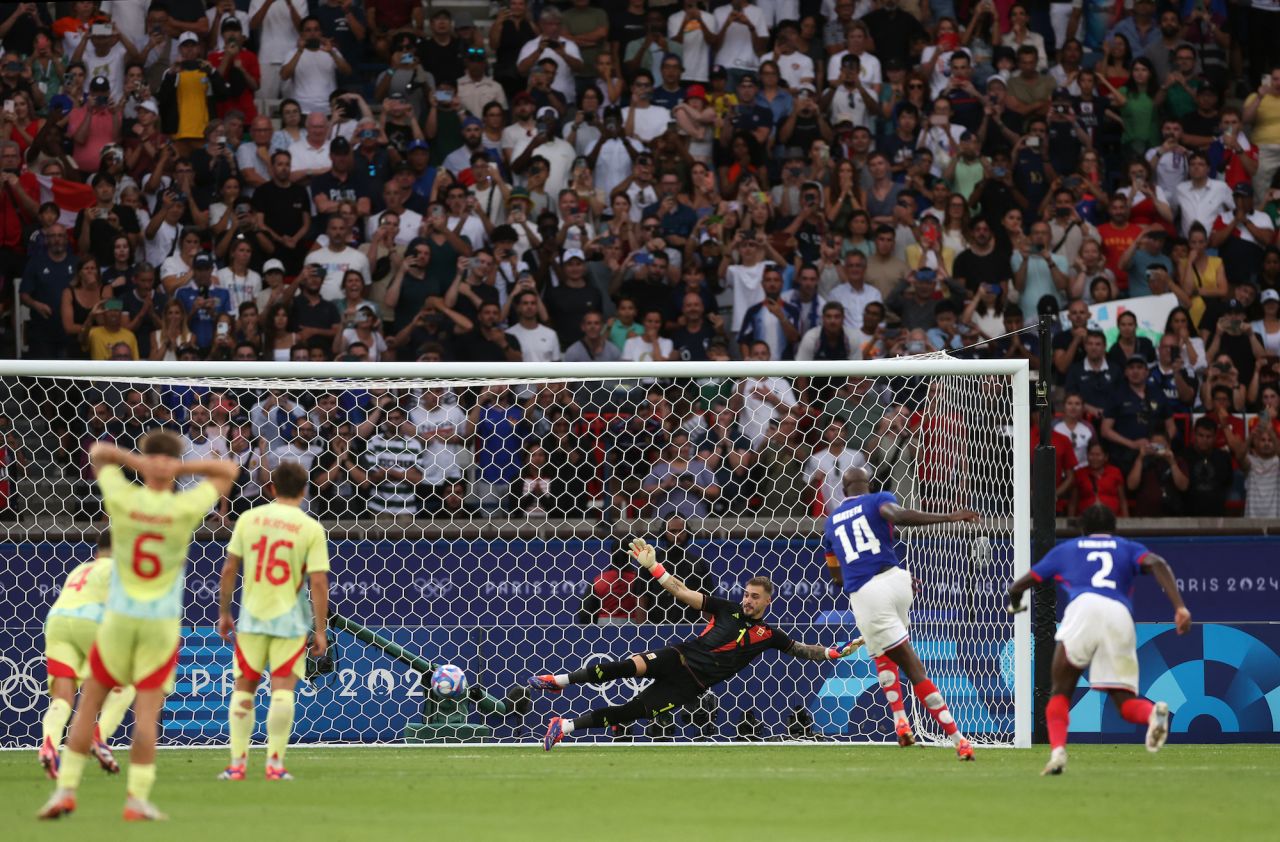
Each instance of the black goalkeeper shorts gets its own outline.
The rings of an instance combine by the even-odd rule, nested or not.
[[[685,663],[680,653],[674,648],[668,648],[641,655],[646,664],[645,678],[652,678],[653,682],[635,697],[635,701],[643,705],[646,715],[651,718],[692,703],[706,691]]]

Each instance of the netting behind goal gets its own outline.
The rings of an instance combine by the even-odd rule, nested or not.
[[[310,663],[299,693],[296,739],[301,742],[532,741],[551,712],[571,715],[628,699],[643,682],[569,688],[561,697],[523,700],[517,689],[531,672],[567,670],[688,639],[703,629],[699,618],[645,579],[620,548],[633,536],[656,543],[667,568],[692,586],[734,601],[751,575],[767,575],[776,584],[769,621],[801,641],[833,644],[858,634],[847,600],[829,581],[820,547],[823,513],[840,500],[839,476],[848,465],[865,464],[905,505],[930,511],[975,508],[983,522],[901,530],[897,547],[918,582],[912,639],[962,728],[978,743],[1011,744],[1029,739],[1029,643],[1025,628],[1002,612],[1001,593],[1027,559],[1026,376],[1010,367],[940,358],[891,363],[773,364],[768,377],[743,364],[722,364],[715,377],[688,376],[689,366],[611,367],[609,379],[585,377],[582,367],[511,368],[511,378],[404,376],[436,368],[395,368],[398,377],[296,376],[287,378],[223,376],[262,367],[188,371],[139,367],[137,377],[10,376],[1,381],[0,549],[0,746],[36,746],[45,702],[43,619],[71,567],[89,557],[105,521],[85,456],[94,440],[132,447],[144,432],[162,426],[186,435],[190,456],[227,455],[243,465],[235,490],[211,515],[191,546],[178,681],[164,708],[163,744],[223,743],[234,652],[216,636],[217,579],[236,514],[267,498],[269,469],[285,458],[304,462],[313,477],[307,506],[328,528],[331,544],[332,665]],[[869,659],[862,652],[842,662],[814,663],[770,653],[689,707],[620,735],[575,735],[575,740],[893,740],[892,722]],[[423,675],[430,665],[457,664],[488,696],[457,704],[433,697]],[[927,714],[908,707],[919,734],[938,737]]]

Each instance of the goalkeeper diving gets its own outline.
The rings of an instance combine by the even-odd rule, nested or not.
[[[659,650],[636,654],[622,660],[585,666],[568,674],[531,676],[528,683],[532,688],[556,694],[569,684],[602,684],[625,678],[650,678],[653,682],[625,704],[599,708],[576,718],[551,717],[544,738],[544,749],[549,751],[566,736],[583,729],[625,725],[644,718],[652,718],[691,703],[708,690],[746,668],[758,656],[771,649],[805,660],[826,661],[847,657],[863,644],[860,637],[836,648],[798,642],[764,621],[774,588],[768,578],[757,575],[746,582],[740,604],[687,588],[682,581],[665,571],[653,547],[640,538],[631,542],[631,554],[676,600],[707,615],[708,623],[698,637]]]

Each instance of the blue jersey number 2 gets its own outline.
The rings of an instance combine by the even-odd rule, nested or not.
[[[1089,552],[1085,559],[1089,561],[1098,561],[1101,567],[1091,580],[1091,585],[1095,588],[1103,588],[1116,589],[1116,582],[1108,577],[1114,566],[1113,555],[1109,552],[1101,551]]]
[[[851,563],[858,560],[861,553],[868,552],[878,555],[881,551],[881,543],[874,534],[865,516],[856,519],[847,524],[843,524],[836,529],[835,533],[841,544],[846,561]],[[851,542],[846,526],[853,531],[853,541]]]

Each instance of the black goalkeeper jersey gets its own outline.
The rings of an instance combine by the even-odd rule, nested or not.
[[[735,675],[750,664],[758,656],[771,648],[787,653],[795,643],[788,635],[762,621],[754,621],[744,615],[740,604],[706,595],[703,613],[709,615],[709,621],[697,638],[678,644],[674,647],[682,654],[690,670],[704,687],[709,687]]]

